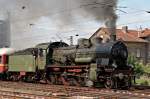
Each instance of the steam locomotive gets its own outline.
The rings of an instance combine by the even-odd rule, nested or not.
[[[94,86],[97,84],[101,84],[105,86],[107,88],[130,88],[132,80],[133,70],[133,68],[127,65],[127,61],[128,53],[127,48],[123,42],[119,41],[110,42],[104,43],[101,42],[101,38],[96,38],[92,40],[86,39],[79,39],[78,44],[79,45],[74,46],[70,46],[67,44],[63,42],[58,42],[44,43],[36,45],[34,48],[30,48],[12,53],[10,54],[5,53],[0,56],[0,67],[1,79],[8,80],[21,81],[19,80],[30,82],[34,82],[43,81],[47,83],[56,84],[72,85],[81,86]]]

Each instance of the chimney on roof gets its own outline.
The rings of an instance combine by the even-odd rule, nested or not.
[[[140,35],[142,32],[142,26],[140,26],[140,28],[138,30],[138,37],[140,37]]]
[[[145,30],[150,30],[147,28],[145,28]]]
[[[123,25],[122,30],[124,33],[128,33],[128,26],[124,26]]]

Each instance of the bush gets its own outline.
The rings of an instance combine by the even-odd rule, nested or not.
[[[141,81],[140,85],[149,85],[149,82],[146,80],[142,82]]]
[[[136,83],[140,85],[150,85],[150,65],[146,65],[146,66],[142,63],[137,60],[136,57],[130,55],[128,58],[128,65],[132,65],[134,68],[134,73],[136,76]]]
[[[138,61],[134,56],[130,55],[128,58],[128,65],[132,65],[134,67],[134,71],[137,76],[143,75],[144,73],[144,65],[142,63],[138,62]]]
[[[143,64],[136,62],[134,68],[135,75],[136,74],[139,76],[144,74],[144,68]]]
[[[146,65],[145,67],[144,65],[144,69],[145,73],[150,74],[150,65]]]
[[[138,79],[136,79],[136,84],[141,85],[150,85],[150,79],[145,76],[142,76]]]

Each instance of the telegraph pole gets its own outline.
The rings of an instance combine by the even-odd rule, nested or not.
[[[80,35],[77,34],[73,36],[71,36],[69,37],[70,45],[73,45],[74,44],[73,40],[74,42],[74,37],[78,37]]]
[[[70,45],[73,45],[73,36],[70,36]]]

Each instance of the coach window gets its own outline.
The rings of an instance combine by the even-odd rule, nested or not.
[[[2,59],[0,55],[0,64],[2,60]]]
[[[150,57],[150,50],[148,53],[149,59]]]

